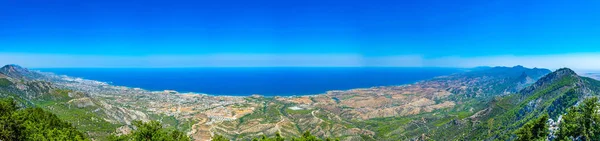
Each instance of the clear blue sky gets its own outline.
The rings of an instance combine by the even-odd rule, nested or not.
[[[494,60],[505,57],[516,59],[569,57],[585,55],[595,59],[600,50],[600,0],[451,0],[388,0],[384,1],[344,0],[190,0],[132,0],[0,0],[0,59],[0,63],[18,63],[34,67],[186,67],[209,66],[443,66],[454,63],[439,61],[448,58],[462,61],[481,58]],[[457,68],[481,65],[511,65],[515,63],[499,63],[457,64]],[[333,56],[334,61],[329,60],[327,56]],[[570,62],[562,66],[574,65]],[[540,64],[532,61],[531,65]]]

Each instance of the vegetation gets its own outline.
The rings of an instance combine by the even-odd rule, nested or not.
[[[549,117],[546,113],[544,115],[537,119],[529,122],[519,129],[518,129],[516,133],[518,137],[516,141],[545,141],[549,133],[547,121],[548,121]]]
[[[600,138],[600,103],[598,97],[593,97],[584,100],[582,104],[569,108],[566,113],[563,117],[556,134],[556,140],[564,141],[579,140],[583,141],[596,140]],[[546,140],[549,133],[548,126],[545,122],[549,119],[549,115],[544,115],[539,118],[535,120],[529,122],[519,129],[516,133],[518,136],[517,140],[521,141],[525,141]]]
[[[569,75],[561,76],[557,76],[552,74],[541,79],[549,85],[540,85],[535,90],[528,92],[523,92],[519,94],[511,95],[502,98],[495,102],[496,106],[492,106],[493,108],[492,113],[487,116],[489,121],[478,127],[477,128],[483,129],[478,132],[472,132],[469,138],[481,138],[485,139],[492,138],[503,140],[509,140],[515,136],[510,134],[517,132],[518,128],[525,126],[528,123],[533,121],[540,115],[550,114],[548,118],[557,118],[551,116],[560,116],[553,111],[562,111],[573,105],[574,105],[581,93],[572,89],[577,89],[578,77]]]
[[[74,128],[70,123],[60,120],[56,115],[38,108],[26,108],[22,109],[18,108],[16,103],[13,99],[5,98],[0,100],[0,140],[70,140],[89,140],[85,135]]]
[[[339,141],[339,139],[329,138],[321,139],[313,135],[308,131],[305,131],[302,135],[301,137],[296,137],[290,138],[289,141]],[[262,137],[258,138],[253,138],[252,141],[286,141],[287,139],[281,136],[282,135],[278,132],[277,132],[274,137],[268,137],[264,135]],[[230,141],[230,140],[220,135],[215,135],[212,139],[211,141]]]
[[[4,87],[12,85],[12,81],[11,83],[8,79],[4,78],[0,78],[0,87]]]
[[[559,129],[557,137],[558,140],[575,140],[573,139],[582,140],[596,140],[600,138],[600,113],[598,112],[600,104],[597,97],[584,100],[583,104],[573,107],[568,110],[567,114],[563,116],[563,120],[559,126]]]
[[[113,136],[109,137],[109,140],[118,141],[188,141],[191,139],[184,133],[177,130],[171,130],[163,127],[163,126],[160,122],[156,121],[143,122],[141,121],[134,121],[132,126],[135,126],[135,130],[131,133],[126,135],[117,136]]]
[[[158,121],[165,127],[167,128],[171,128],[175,130],[183,131],[187,131],[191,130],[192,127],[195,122],[194,120],[188,119],[177,119],[177,118],[173,116],[169,116],[164,114],[149,114],[150,118]]]
[[[214,135],[216,136],[212,137],[211,141],[230,141],[230,140],[220,135]]]
[[[103,112],[93,112],[100,107],[94,106],[79,107],[74,104],[68,102],[75,98],[69,97],[69,92],[74,97],[78,97],[76,93],[70,90],[52,90],[51,93],[42,95],[35,99],[31,100],[35,105],[35,106],[40,107],[47,111],[54,113],[58,118],[62,120],[71,122],[79,131],[87,133],[90,137],[99,140],[106,140],[106,136],[107,137],[119,127],[123,125],[108,122],[102,118],[108,116]]]
[[[298,110],[294,110],[287,108],[286,110],[285,108],[285,112],[289,114],[302,114],[300,115],[307,114],[311,114],[312,110],[308,110],[302,109]]]

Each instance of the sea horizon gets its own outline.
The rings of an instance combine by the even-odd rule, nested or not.
[[[344,90],[385,86],[393,86],[409,84],[437,77],[465,71],[467,69],[461,68],[419,67],[194,67],[192,68],[31,68],[43,72],[49,72],[60,75],[104,82],[116,86],[123,86],[133,88],[139,88],[150,91],[174,90],[180,93],[193,93],[217,96],[250,96],[256,94],[266,96],[298,96],[324,94],[328,91],[337,90]]]

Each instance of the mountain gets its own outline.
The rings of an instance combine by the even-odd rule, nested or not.
[[[55,114],[60,118],[71,122],[79,130],[97,140],[105,140],[109,134],[127,134],[133,129],[132,120],[158,120],[167,127],[183,131],[196,140],[208,140],[216,135],[235,140],[247,140],[264,135],[272,136],[279,132],[284,137],[300,136],[306,131],[320,137],[336,137],[342,140],[487,140],[510,140],[515,139],[514,131],[540,115],[548,114],[553,123],[560,120],[566,109],[591,96],[597,96],[600,91],[600,82],[586,77],[579,76],[570,69],[564,68],[553,72],[547,69],[527,68],[521,66],[480,68],[446,76],[442,76],[408,85],[372,87],[329,92],[310,96],[270,97],[254,96],[246,97],[214,96],[198,94],[174,94],[169,91],[147,91],[142,89],[114,86],[101,82],[32,71],[13,65],[7,65],[0,70],[0,97],[13,97],[24,106],[39,107]]]
[[[76,127],[90,136],[102,139],[112,133],[120,126],[135,119],[148,121],[150,119],[136,116],[140,113],[133,110],[129,110],[125,107],[116,108],[104,103],[101,97],[92,96],[85,92],[69,89],[54,82],[47,81],[50,77],[45,74],[23,68],[16,65],[7,65],[1,68],[0,74],[6,77],[0,79],[0,98],[5,98],[7,97],[15,99],[21,107],[38,107],[51,112],[62,119],[73,123]]]
[[[38,79],[45,77],[43,74],[37,72],[31,71],[18,65],[11,64],[9,65],[5,65],[4,67],[0,68],[0,74],[4,75],[4,76],[16,79],[27,79],[31,80]]]
[[[516,129],[522,126],[526,123],[544,114],[548,114],[551,119],[552,127],[556,126],[556,121],[560,120],[561,115],[565,114],[567,109],[582,101],[585,97],[597,96],[600,89],[600,82],[596,80],[579,76],[573,71],[567,68],[561,68],[541,78],[534,84],[523,89],[517,94],[501,96],[496,98],[488,103],[488,107],[467,118],[454,122],[457,124],[446,124],[443,128],[436,129],[431,138],[444,139],[473,140],[490,140],[494,139],[507,140],[515,139],[514,133]],[[447,137],[450,134],[460,136]],[[444,133],[442,134],[434,134],[436,133]]]
[[[38,74],[34,74],[26,69],[20,67],[16,65],[6,65],[0,69],[0,96],[5,97],[12,97],[21,101],[23,105],[30,105],[34,104],[29,101],[33,99],[37,98],[43,95],[51,93],[54,87],[50,82],[42,81],[31,81],[25,76],[35,76]]]
[[[514,67],[496,67],[488,69],[477,70],[464,73],[457,75],[452,75],[448,77],[441,77],[437,83],[442,83],[446,82],[448,86],[448,91],[466,97],[483,97],[514,93],[534,82],[538,79],[551,72],[551,70],[534,68],[532,69],[526,68],[522,66],[516,66]],[[453,81],[455,82],[448,82],[448,80]],[[472,86],[470,87],[463,87],[465,86]]]
[[[6,76],[13,78],[19,78],[23,77],[24,74],[28,74],[28,70],[21,67],[17,65],[12,65],[13,64],[9,65],[5,65],[4,67],[0,68],[0,73],[1,73]]]

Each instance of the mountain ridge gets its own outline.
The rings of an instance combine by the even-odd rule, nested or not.
[[[0,69],[0,73],[1,73],[9,77],[16,78],[20,78],[24,76],[22,75],[29,73],[29,71],[28,70],[21,67],[17,65],[13,64],[9,64],[7,65],[6,65],[1,68]]]
[[[18,80],[22,79],[31,80],[41,80],[41,79],[46,77],[46,76],[38,72],[32,71],[28,69],[15,64],[9,64],[0,68],[0,75],[3,75],[9,78],[17,79]]]
[[[573,106],[582,101],[588,97],[598,95],[598,81],[591,79],[579,76],[573,71],[567,68],[561,68],[539,79],[536,83],[521,90],[518,94],[510,95],[500,96],[489,102],[489,107],[482,110],[469,118],[468,122],[477,123],[467,127],[459,125],[449,125],[448,127],[438,130],[443,131],[455,130],[460,129],[457,134],[469,132],[466,136],[456,138],[465,139],[490,140],[494,139],[507,140],[513,140],[515,136],[511,134],[518,128],[522,126],[526,123],[544,114],[550,115],[550,123],[556,124],[560,119],[560,115],[564,114],[568,108]],[[436,135],[437,138],[441,138],[441,135]]]

